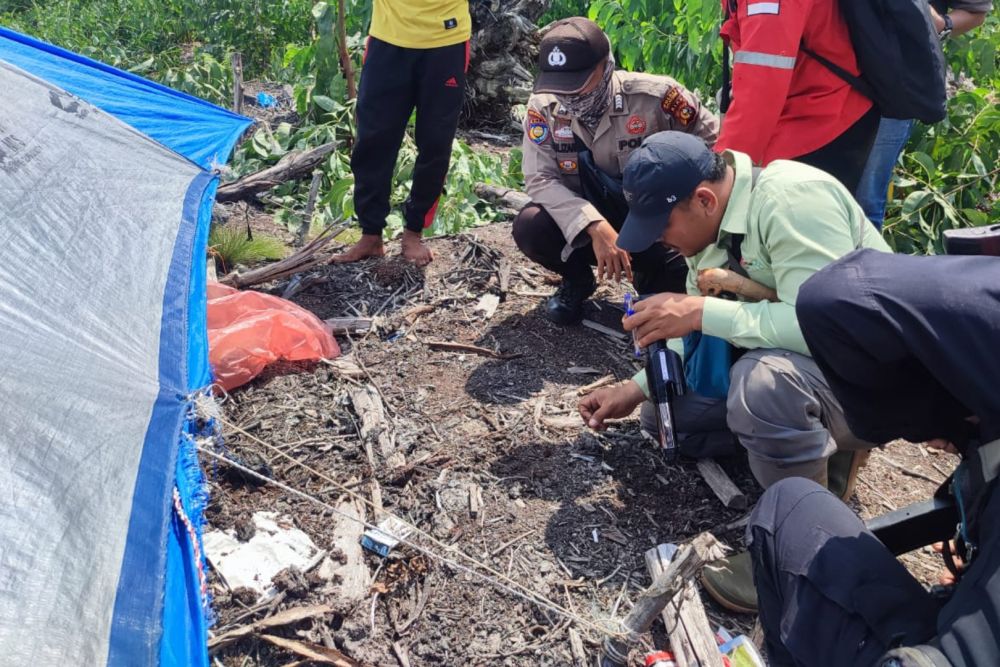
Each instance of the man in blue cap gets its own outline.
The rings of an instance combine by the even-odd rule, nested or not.
[[[662,132],[648,137],[627,163],[622,180],[630,211],[618,239],[619,248],[638,253],[659,242],[685,256],[689,268],[687,294],[661,293],[644,298],[635,305],[635,314],[624,319],[624,329],[636,332],[641,347],[662,339],[678,339],[694,332],[723,339],[743,353],[730,369],[730,385],[724,402],[727,425],[747,451],[751,470],[765,488],[786,477],[806,477],[847,497],[860,453],[872,446],[851,435],[842,410],[806,346],[794,310],[801,283],[828,264],[859,247],[890,251],[846,188],[829,174],[799,162],[776,160],[763,169],[754,168],[749,155],[731,150],[716,155],[697,137],[677,132]],[[581,401],[579,410],[591,428],[603,428],[605,419],[628,416],[649,395],[642,372],[626,383],[594,392]],[[739,611],[755,611],[756,603],[749,558],[742,554],[729,559],[728,567],[705,572],[705,588],[726,607]],[[774,291],[774,300],[742,301],[702,295],[697,288],[698,271],[724,267]],[[827,464],[837,450],[847,453],[833,459],[846,461],[846,473]],[[682,417],[677,416],[677,431],[686,432]]]

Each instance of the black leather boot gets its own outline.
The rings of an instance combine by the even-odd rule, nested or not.
[[[589,271],[579,277],[570,278],[564,277],[563,281],[558,290],[547,302],[546,314],[549,320],[560,325],[569,325],[577,323],[582,319],[584,302],[595,292],[596,284],[593,276]]]

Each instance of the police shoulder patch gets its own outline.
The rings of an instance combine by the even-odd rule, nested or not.
[[[527,124],[527,133],[529,138],[533,143],[542,144],[548,137],[549,133],[549,129],[545,119],[540,113],[533,109],[529,109],[526,116]]]

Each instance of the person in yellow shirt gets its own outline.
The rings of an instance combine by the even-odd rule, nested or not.
[[[468,0],[375,0],[365,55],[356,110],[357,134],[350,160],[355,179],[354,206],[362,233],[361,239],[344,253],[332,257],[332,262],[351,262],[384,255],[382,234],[389,211],[394,167],[410,115],[416,109],[415,139],[418,151],[410,194],[403,207],[405,226],[402,239],[402,256],[422,266],[431,261],[432,255],[421,239],[423,230],[432,224],[449,166],[452,145],[464,96],[471,24]]]

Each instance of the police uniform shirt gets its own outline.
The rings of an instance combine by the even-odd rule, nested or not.
[[[604,218],[593,205],[581,196],[577,145],[574,135],[592,152],[596,165],[609,176],[620,178],[630,154],[646,136],[665,130],[685,131],[697,135],[712,145],[718,136],[719,122],[715,115],[703,107],[697,97],[669,77],[656,75],[619,71],[612,74],[610,107],[593,132],[569,115],[553,94],[535,94],[529,99],[524,124],[522,169],[525,177],[525,187],[533,202],[543,207],[557,223],[567,241],[562,253],[564,261],[575,248],[586,243],[588,239],[579,235],[587,226]]]
[[[372,19],[369,34],[382,41],[404,48],[433,48],[453,45],[469,40],[471,35],[471,19],[468,0],[374,0]]]

